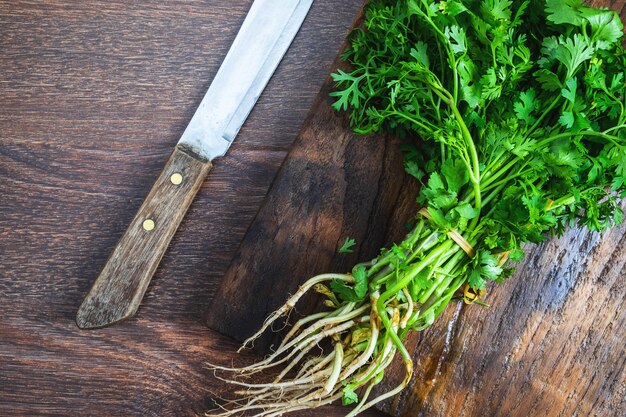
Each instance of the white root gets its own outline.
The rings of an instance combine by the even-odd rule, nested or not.
[[[313,373],[320,369],[326,365],[334,359],[335,352],[330,353],[332,354],[326,356],[322,358],[316,358],[306,363],[302,367],[296,376],[298,378],[309,373]]]
[[[216,376],[216,378],[222,381],[227,382],[233,385],[236,385],[248,388],[264,388],[279,389],[301,385],[308,385],[318,380],[322,380],[325,375],[330,372],[325,371],[321,371],[318,379],[315,375],[299,379],[300,380],[292,380],[287,382],[275,383],[268,383],[264,384],[260,383],[252,384],[242,382],[234,380],[230,380]],[[247,391],[250,393],[256,393],[259,391]]]
[[[367,309],[367,306],[353,311],[341,317],[334,318],[334,321],[350,320],[349,322],[323,331],[313,335],[313,338],[305,339],[323,327],[333,325],[333,321],[329,319],[321,320],[308,328],[300,335],[282,348],[261,361],[249,366],[238,368],[221,366],[213,364],[206,364],[211,369],[244,374],[253,374],[268,368],[274,367],[285,362],[302,349],[302,345],[306,342],[305,348],[309,346],[312,348],[316,343],[311,344],[312,340],[320,341],[326,336],[346,330],[356,323],[353,319]],[[276,359],[286,352],[286,356],[278,360]]]
[[[319,407],[330,404],[335,401],[339,400],[342,396],[340,393],[322,401],[316,402],[313,406],[309,405],[295,405],[289,408],[283,410],[277,411],[267,412],[253,415],[252,417],[276,417],[281,416],[286,413],[289,413],[297,411],[310,409]]]
[[[285,361],[290,358],[290,355],[301,349],[301,353],[291,361],[275,379],[275,383],[279,382],[292,369],[301,361],[306,354],[325,338],[335,334],[341,333],[350,328],[356,323],[353,319],[352,321],[347,322],[340,326],[330,327],[311,338],[302,342],[302,343],[306,342],[308,344],[302,349],[298,346],[296,346],[289,355],[279,361],[275,362],[268,366],[274,366]],[[360,320],[364,322],[364,319]]]
[[[374,399],[368,400],[373,388],[379,381],[385,368],[389,366],[396,355],[397,349],[390,337],[386,337],[384,345],[380,340],[383,329],[376,305],[380,293],[375,292],[370,295],[370,302],[346,303],[334,311],[314,314],[299,320],[283,339],[276,351],[257,363],[240,368],[212,366],[216,370],[230,372],[239,375],[249,375],[282,365],[281,371],[269,383],[251,383],[219,378],[244,389],[236,391],[241,397],[238,402],[231,402],[215,415],[207,412],[207,416],[228,417],[246,413],[255,417],[273,417],[326,405],[342,398],[345,383],[357,388],[364,387],[360,400],[349,416],[354,416],[379,401],[393,395],[405,386],[413,371],[407,367],[407,380],[393,390]],[[314,278],[305,284],[289,299],[288,303],[270,316],[263,326],[262,331],[268,328],[277,318],[287,314],[306,291],[322,281],[340,279],[349,282],[354,281],[350,275],[336,274],[326,274]],[[391,330],[397,332],[398,328],[405,325],[413,314],[414,306],[407,292],[407,302],[388,306],[381,314],[389,314],[392,323]],[[317,345],[324,354],[306,359]],[[248,347],[261,333],[260,331],[245,342]],[[332,341],[332,351],[326,349],[329,341]]]
[[[377,360],[372,361],[372,362],[363,372],[359,372],[354,378],[356,382],[355,383],[357,386],[363,384],[374,375],[375,375],[381,370],[386,368],[390,364],[394,357],[395,351],[392,340],[389,338],[386,342],[382,352],[379,356]]]
[[[281,348],[256,364],[247,367],[239,368],[216,367],[217,369],[234,372],[245,372],[254,370],[254,372],[268,367],[272,367],[284,362],[284,360],[280,361],[276,361],[277,358],[296,345],[302,342],[313,333],[326,326],[335,324],[344,321],[353,319],[367,310],[368,306],[366,305],[358,309],[350,311],[347,313],[340,316],[330,317],[319,321],[310,326],[299,335]],[[293,351],[287,355],[293,355],[295,351]]]
[[[343,349],[341,343],[336,343],[334,349],[334,358],[332,371],[327,381],[324,386],[324,389],[328,395],[332,392],[339,379],[344,354]]]
[[[279,383],[295,366],[301,362],[305,355],[306,355],[310,352],[312,348],[316,346],[316,341],[313,341],[309,346],[301,351],[299,355],[290,362],[274,380],[274,383]]]
[[[252,346],[254,341],[259,337],[277,320],[291,311],[295,306],[301,297],[311,288],[315,285],[322,282],[336,279],[346,282],[354,282],[354,278],[350,275],[346,274],[339,274],[331,273],[329,274],[321,274],[311,279],[301,286],[296,293],[289,298],[286,303],[268,317],[260,329],[253,335],[245,341],[239,351]]]
[[[310,322],[319,320],[327,317],[331,313],[327,312],[323,312],[321,313],[313,314],[302,319],[295,323],[291,330],[287,334],[283,339],[279,345],[278,349],[282,349],[282,348],[287,342],[291,340],[294,335],[299,331],[301,327]]]
[[[377,313],[376,314],[375,306],[379,296],[378,292],[374,292],[371,297],[371,307],[372,305],[371,314],[371,331],[367,346],[363,354],[357,358],[341,373],[340,378],[341,380],[345,380],[353,373],[367,362],[371,356],[376,346],[378,339],[379,329]]]
[[[346,417],[353,417],[371,406],[370,403],[366,403],[373,388],[377,383],[376,380],[376,375],[382,370],[387,368],[393,360],[395,356],[396,349],[390,337],[386,342],[379,361],[374,361],[370,367],[357,378],[357,385],[365,384],[368,380],[372,381],[366,389],[359,403]],[[399,324],[399,312],[396,308],[393,315],[392,328],[395,332]]]

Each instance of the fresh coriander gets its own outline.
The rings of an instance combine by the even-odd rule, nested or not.
[[[622,46],[623,26],[615,11],[591,8],[579,0],[394,0],[370,0],[365,8],[365,23],[351,34],[350,44],[343,56],[351,69],[333,74],[337,89],[332,94],[336,111],[347,111],[353,129],[358,133],[391,132],[407,139],[405,170],[422,182],[415,225],[402,242],[382,251],[378,258],[354,268],[351,274],[323,274],[309,281],[246,343],[250,343],[279,317],[288,313],[308,288],[316,287],[332,309],[300,319],[275,352],[259,363],[238,371],[253,373],[287,362],[275,385],[250,385],[250,404],[222,415],[228,416],[243,410],[256,410],[256,416],[277,415],[306,408],[314,408],[341,399],[346,404],[357,404],[347,415],[352,416],[402,391],[412,376],[412,359],[403,342],[408,332],[428,328],[454,298],[482,304],[478,297],[489,281],[501,282],[513,272],[506,262],[522,260],[524,242],[540,242],[577,223],[599,232],[623,220],[617,199],[626,196],[626,55]],[[396,388],[370,400],[370,394],[398,353],[406,366],[406,379]],[[334,348],[325,355],[305,359],[307,353],[324,341]],[[301,368],[292,379],[286,377],[288,371],[301,363]],[[330,288],[318,284],[330,280]]]
[[[355,239],[350,238],[346,238],[345,242],[343,244],[339,249],[339,253],[351,253],[353,252],[352,247],[353,247],[357,244],[356,243]]]

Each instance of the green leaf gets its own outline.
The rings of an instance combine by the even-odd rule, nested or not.
[[[518,26],[522,24],[523,22],[524,14],[526,10],[531,3],[531,0],[524,0],[519,6],[512,21],[512,26]]]
[[[447,185],[447,190],[457,195],[461,188],[469,182],[469,173],[466,166],[462,160],[458,159],[448,158],[442,165],[441,172],[445,178]],[[443,189],[443,183],[441,187]],[[442,180],[438,177],[440,181]]]
[[[330,282],[330,287],[332,291],[344,301],[353,302],[357,302],[361,301],[366,297],[368,290],[368,282],[366,268],[362,264],[353,269],[352,274],[355,281],[354,286],[347,285],[345,281],[336,279]]]
[[[536,193],[528,195],[524,195],[521,200],[528,210],[529,215],[529,219],[532,223],[537,220],[546,206],[546,200]]]
[[[477,81],[480,79],[475,63],[466,55],[458,58],[457,63],[457,69],[459,76],[459,82],[463,100],[467,102],[470,107],[474,108],[482,104],[480,85]]]
[[[619,208],[616,208],[614,212],[613,221],[616,226],[620,226],[623,222],[624,218],[624,213],[622,209],[618,207]]]
[[[561,82],[558,76],[553,72],[546,69],[542,69],[535,72],[534,74],[537,80],[541,85],[544,90],[551,92],[556,91],[562,88]]]
[[[546,5],[547,19],[556,24],[560,24],[581,25],[583,21],[580,10],[583,6],[582,0],[547,0]]]
[[[536,118],[532,115],[538,107],[539,103],[536,99],[536,91],[532,88],[528,90],[523,92],[519,96],[519,100],[514,105],[514,110],[516,114],[519,119],[527,123],[525,124],[531,125],[535,122]]]
[[[346,73],[338,68],[337,72],[331,75],[333,79],[339,87],[344,87],[344,89],[330,93],[330,97],[338,97],[337,101],[333,104],[333,108],[338,111],[343,110],[347,110],[349,106],[356,108],[360,107],[360,102],[365,96],[359,89],[359,84],[363,77],[364,76],[356,77]]]
[[[439,10],[444,14],[454,17],[468,10],[463,3],[455,0],[446,0],[448,1],[443,1],[439,3]]]
[[[424,182],[417,201],[430,212],[429,228],[440,232],[454,228],[463,234],[472,223],[466,220],[474,215],[470,188],[463,168],[475,154],[461,134],[466,126],[477,150],[482,192],[486,198],[480,220],[473,230],[484,250],[513,251],[524,242],[539,242],[576,221],[596,229],[606,228],[618,213],[608,187],[626,196],[626,164],[617,149],[626,149],[626,128],[620,127],[626,120],[625,87],[626,60],[620,22],[614,12],[586,6],[582,0],[438,0],[402,1],[374,0],[366,2],[364,28],[351,32],[349,47],[343,57],[351,71],[336,73],[335,109],[349,109],[349,123],[356,133],[386,132],[411,142],[420,137],[419,157],[406,158],[405,171]],[[467,269],[467,278],[479,287],[499,270],[484,259]],[[358,299],[356,284],[334,285],[345,293],[343,299]],[[545,205],[548,197],[561,202],[574,195],[576,200],[547,211]],[[388,251],[401,270],[419,257],[403,259]],[[596,132],[586,136],[581,131]]]
[[[426,187],[423,188],[420,193],[420,199],[423,203],[427,203],[434,208],[447,210],[457,203],[457,193],[446,189],[442,178],[439,173],[433,172],[430,176]]]
[[[454,206],[457,202],[457,194],[453,192],[445,190],[441,190],[437,192],[433,193],[428,193],[428,190],[425,190],[424,194],[428,196],[428,201],[432,207],[438,208],[446,210]]]
[[[341,253],[353,253],[353,251],[354,250],[350,249],[356,245],[356,243],[355,239],[351,238],[346,238],[345,242],[343,244],[339,249],[338,252]]]
[[[478,270],[472,270],[469,275],[468,282],[471,288],[478,290],[483,290],[486,286],[486,280],[483,278]]]
[[[541,43],[541,58],[537,61],[540,66],[545,69],[549,69],[556,60],[556,52],[559,47],[559,39],[555,36],[550,36],[543,39]]]
[[[401,247],[396,244],[394,244],[391,248],[391,249],[394,254],[399,260],[404,261],[407,259],[404,251]]]
[[[446,219],[442,211],[434,208],[430,206],[427,210],[428,212],[431,217],[431,221],[440,228],[445,229],[447,229],[450,225],[448,221]]]
[[[449,39],[450,43],[452,49],[455,54],[464,54],[467,50],[465,30],[459,26],[455,25],[444,28],[444,35]]]
[[[499,236],[496,232],[492,232],[491,234],[487,236],[484,240],[485,245],[490,249],[494,249],[500,245],[500,241]]]
[[[616,92],[623,93],[624,83],[624,72],[618,72],[613,75],[611,82],[610,90],[614,92]]]
[[[566,82],[565,88],[561,90],[561,95],[573,104],[575,103],[577,86],[577,81],[576,77],[571,77],[573,78],[569,78]]]
[[[597,49],[610,49],[612,45],[620,41],[623,36],[623,30],[624,28],[618,14],[612,10],[607,10],[589,9],[584,15],[591,29],[591,39]]]
[[[518,249],[513,249],[509,254],[509,259],[514,262],[520,262],[524,259],[525,255],[525,254],[522,250]]]
[[[431,281],[429,281],[430,270],[428,268],[424,268],[417,274],[413,280],[413,284],[419,289],[422,290],[430,288],[431,284]]]
[[[594,48],[588,45],[585,40],[581,35],[575,34],[574,36],[563,39],[560,40],[559,45],[555,52],[555,58],[567,68],[567,73],[566,78],[572,77],[583,63],[591,59],[594,52]]]
[[[493,100],[499,98],[502,92],[503,87],[501,83],[501,79],[494,68],[489,68],[484,75],[480,78],[480,84],[482,88],[482,96],[486,99]]]
[[[430,176],[427,185],[428,183],[428,188],[433,191],[445,190],[445,187],[442,179],[438,173],[437,172],[433,172]]]
[[[611,187],[615,190],[622,188],[626,183],[626,146],[615,146],[611,148],[608,154],[610,161],[611,167],[613,167],[615,172],[615,178]]]
[[[510,7],[512,2],[508,0],[483,0],[481,6],[481,12],[486,18],[490,18],[494,20],[510,20],[512,13]]]
[[[340,280],[334,280],[330,282],[330,287],[333,292],[340,298],[345,301],[352,302],[357,302],[358,300],[355,293],[353,289],[347,285],[344,281]]]
[[[347,285],[344,281],[338,280],[334,280],[330,282],[330,287],[333,292],[340,298],[345,301],[354,302],[358,301],[353,289]]]
[[[498,258],[488,251],[480,251],[481,274],[488,279],[495,280],[503,271],[502,267],[498,266]]]
[[[358,401],[358,396],[354,390],[354,386],[350,384],[343,384],[345,385],[342,391],[342,404],[345,406],[357,403]]]
[[[368,287],[368,283],[367,276],[366,267],[362,265],[358,265],[353,269],[352,273],[355,280],[354,291],[356,296],[360,299],[364,299],[367,293]]]
[[[573,132],[577,132],[589,130],[591,129],[591,124],[590,122],[584,113],[576,112],[575,113],[575,122],[573,126],[572,125],[572,130]]]
[[[420,64],[427,68],[431,67],[430,66],[430,62],[429,58],[427,54],[427,44],[419,40],[415,45],[415,47],[411,49],[410,55]]]
[[[425,174],[423,170],[415,160],[406,159],[404,165],[405,170],[408,174],[421,181]]]
[[[452,209],[462,218],[469,220],[473,219],[478,216],[479,213],[477,211],[471,204],[467,203],[463,203]]]
[[[575,117],[573,113],[568,111],[567,111],[562,113],[562,114],[559,118],[559,123],[563,126],[569,129],[574,125],[575,121]]]

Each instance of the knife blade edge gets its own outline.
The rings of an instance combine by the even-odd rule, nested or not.
[[[225,154],[236,136],[290,45],[311,7],[313,0],[256,0],[250,10],[221,66],[203,99],[178,143],[204,159],[211,161]],[[266,23],[270,14],[270,22],[261,35],[256,29]],[[268,33],[270,37],[264,38],[263,33]]]

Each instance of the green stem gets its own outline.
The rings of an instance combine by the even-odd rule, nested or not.
[[[480,163],[477,150],[470,132],[461,115],[449,92],[432,84],[429,84],[435,93],[440,96],[445,103],[449,106],[461,131],[465,143],[470,152],[472,166],[469,171],[470,177],[474,189],[475,207],[480,213],[481,206]]]
[[[424,259],[416,263],[404,276],[401,280],[381,294],[376,304],[376,308],[380,317],[382,324],[390,335],[394,344],[400,352],[404,359],[411,360],[410,355],[402,343],[395,331],[393,331],[389,317],[385,312],[385,308],[387,301],[408,285],[421,271],[450,249],[453,241],[447,240],[438,247],[430,252]]]
[[[543,120],[552,110],[558,103],[561,99],[561,97],[559,94],[553,101],[550,105],[542,114],[537,120],[533,126],[527,131],[526,138],[529,138],[531,135],[538,127]]]
[[[393,111],[389,112],[389,115],[395,115],[405,119],[412,123],[413,123],[428,132],[432,135],[434,132],[434,127],[430,127],[423,123],[405,114],[394,109]]]
[[[606,132],[584,131],[579,132],[566,132],[551,136],[542,140],[537,142],[535,146],[537,149],[541,149],[548,145],[552,142],[556,140],[568,138],[576,136],[584,136],[599,137],[608,141],[609,141],[617,146],[623,146],[620,142],[620,138],[613,135],[609,135]],[[486,173],[483,183],[484,190],[489,188],[489,187],[494,185],[494,182],[507,172],[524,158],[520,156],[514,156],[511,160],[499,169],[493,174]],[[614,128],[609,130],[616,130]]]
[[[457,252],[451,260],[447,263],[439,277],[435,283],[427,290],[421,295],[417,301],[420,304],[426,304],[428,300],[437,289],[440,288],[447,275],[449,275],[451,271],[455,269],[456,265],[464,259],[467,255],[463,252]]]
[[[453,96],[454,103],[458,103],[458,84],[459,80],[456,59],[454,52],[452,48],[449,40],[441,30],[437,26],[432,20],[428,14],[424,13],[420,8],[415,10],[424,17],[428,24],[435,32],[441,39],[445,47],[448,57],[450,61],[449,63],[453,73],[453,79],[454,87]],[[429,5],[423,0],[421,1],[422,5],[426,10],[430,10]]]

